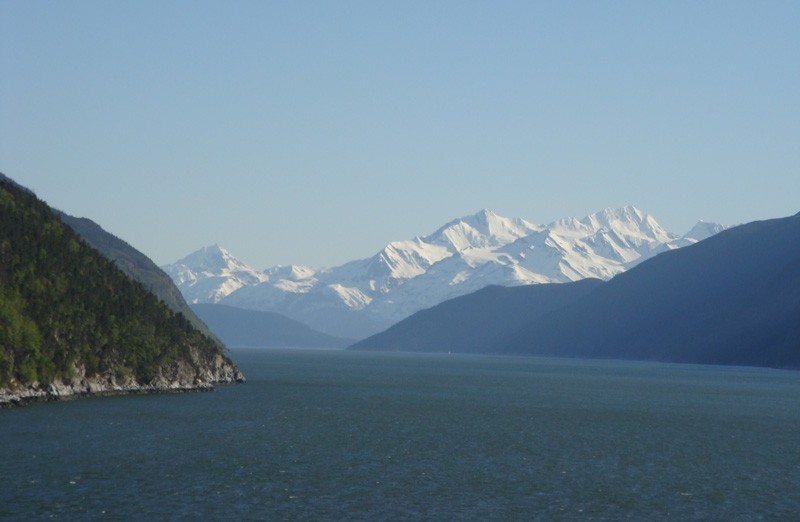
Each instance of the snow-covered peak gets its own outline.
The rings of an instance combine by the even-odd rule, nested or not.
[[[290,265],[286,266],[278,265],[264,271],[264,274],[271,280],[277,280],[300,281],[310,278],[317,274],[318,270],[311,267],[300,265]]]
[[[570,217],[557,220],[547,225],[547,229],[563,237],[572,238],[585,237],[597,231],[593,226],[584,223],[574,217]]]
[[[723,225],[712,222],[706,222],[701,220],[696,223],[692,229],[683,236],[684,239],[693,239],[697,241],[701,241],[716,234],[727,228]]]
[[[412,240],[392,242],[380,252],[370,259],[367,271],[369,277],[375,279],[386,277],[402,279],[412,278],[423,273],[433,264],[451,255],[447,248],[440,245],[435,245],[424,242],[421,238]]]
[[[633,206],[626,206],[619,208],[608,208],[600,212],[591,214],[583,219],[581,223],[597,231],[605,229],[614,232],[623,237],[634,238],[661,243],[666,243],[677,238],[674,234],[667,233],[656,221],[653,217]]]
[[[222,273],[242,270],[247,271],[252,271],[254,270],[234,257],[226,250],[216,244],[209,246],[205,246],[182,259],[172,265],[181,265],[189,269],[194,272],[199,272],[217,275],[221,275]]]
[[[165,268],[189,302],[221,302],[234,306],[280,312],[332,334],[355,337],[378,331],[418,310],[491,284],[514,285],[572,281],[587,277],[610,278],[663,251],[690,245],[725,228],[717,224],[701,222],[682,238],[666,232],[650,215],[632,206],[606,209],[581,219],[564,218],[544,226],[513,218],[504,218],[487,209],[449,222],[428,236],[390,243],[370,258],[351,261],[338,267],[319,269],[302,266],[279,266],[260,272],[247,266],[217,245],[206,247]]]
[[[502,238],[518,238],[542,228],[518,218],[507,218],[499,216],[488,209],[484,209],[479,212],[471,216],[460,219],[474,228],[484,235]]]
[[[476,214],[460,218],[448,223],[424,239],[425,242],[452,247],[456,252],[471,248],[482,248],[503,246],[531,233],[541,230],[543,228],[518,218],[504,218],[485,208]]]
[[[269,279],[267,275],[250,267],[233,256],[217,244],[210,246],[206,246],[171,265],[161,267],[176,283],[186,299],[189,303],[208,302],[218,302],[243,286],[259,284]]]

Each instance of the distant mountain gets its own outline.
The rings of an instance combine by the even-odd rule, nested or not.
[[[728,228],[722,225],[716,223],[706,222],[701,220],[686,234],[684,235],[684,239],[696,242],[706,239]]]
[[[665,361],[800,368],[800,218],[799,214],[792,217],[756,222],[729,229],[692,246],[660,255],[613,279],[585,298],[557,312],[537,318],[493,347],[495,352],[590,357],[623,358]]]
[[[190,303],[221,303],[242,308],[278,312],[323,332],[341,337],[362,338],[380,331],[415,312],[460,295],[465,295],[490,285],[514,286],[554,282],[569,282],[589,277],[608,279],[663,251],[695,243],[699,240],[689,235],[681,237],[665,232],[652,217],[632,206],[594,213],[581,220],[570,218],[539,226],[520,219],[500,217],[488,210],[449,222],[428,236],[391,243],[371,258],[349,262],[336,268],[316,269],[302,266],[276,267],[260,272],[242,263],[218,246],[205,248],[164,269],[171,276]],[[723,227],[715,224],[693,228],[694,235],[708,234]]]
[[[126,275],[113,263],[87,244],[42,201],[3,177],[0,183],[0,407],[32,400],[52,400],[60,397],[99,394],[208,389],[215,383],[244,381],[243,377],[234,364],[223,355],[222,347],[199,332],[182,316],[174,313],[141,285]]]
[[[197,314],[222,340],[228,347],[285,347],[308,348],[335,348],[342,349],[352,344],[353,340],[336,338],[312,329],[305,325],[276,313],[241,309],[219,304],[196,304],[191,307]]]
[[[217,245],[209,246],[195,252],[171,265],[162,268],[178,286],[186,299],[191,303],[216,303],[242,287],[268,281],[268,277],[238,260]]]
[[[518,330],[532,319],[576,301],[604,283],[598,279],[590,278],[575,282],[556,284],[546,284],[511,287],[490,286],[468,295],[455,298],[418,312],[403,320],[384,331],[352,345],[350,350],[482,353],[495,349],[497,343],[511,332]]]
[[[511,299],[511,293],[501,300],[492,288],[416,313],[385,332],[355,344],[353,349],[439,350],[505,354],[628,359],[674,362],[800,368],[800,214],[792,217],[756,222],[725,230],[694,245],[659,255],[606,282],[588,282],[587,293],[553,303],[553,295],[545,294],[567,285],[541,285],[526,304]]]
[[[106,257],[111,260],[127,275],[140,283],[176,313],[180,312],[199,330],[205,335],[213,339],[218,340],[202,321],[196,316],[171,278],[150,259],[124,241],[109,233],[93,221],[87,218],[77,218],[56,210],[61,220],[78,233],[80,237]]]

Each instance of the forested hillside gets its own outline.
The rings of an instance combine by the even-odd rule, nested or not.
[[[127,275],[140,283],[176,313],[180,312],[199,330],[205,335],[216,341],[216,337],[191,309],[170,277],[146,256],[121,239],[106,231],[95,222],[87,218],[77,218],[56,210],[60,219],[78,233],[81,238],[107,258],[115,262],[118,267]]]
[[[159,381],[171,387],[205,385],[221,380],[242,380],[237,368],[224,356],[219,345],[196,330],[182,314],[175,314],[139,283],[129,278],[114,264],[88,245],[43,202],[5,178],[0,178],[0,389],[42,388],[49,384],[73,384],[82,389],[93,388],[86,384],[135,387]]]

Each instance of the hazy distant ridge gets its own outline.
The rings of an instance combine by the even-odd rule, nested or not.
[[[227,346],[232,348],[247,347],[339,348],[344,348],[351,344],[352,340],[336,338],[316,331],[303,324],[276,313],[241,309],[219,304],[203,303],[192,305],[192,309]]]

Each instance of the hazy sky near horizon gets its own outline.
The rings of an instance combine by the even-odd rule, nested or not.
[[[291,264],[330,266],[372,255],[389,242],[426,235],[448,221],[488,208],[500,215],[541,223],[631,204],[651,214],[669,231],[683,234],[699,219],[731,224],[795,214],[800,207],[800,1],[541,2],[527,1],[277,2],[148,1],[0,1],[0,170],[67,214],[89,217],[161,264],[171,263],[203,246],[217,243],[254,268]]]

